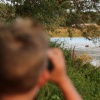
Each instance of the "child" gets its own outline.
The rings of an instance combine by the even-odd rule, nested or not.
[[[40,88],[44,86],[48,81],[52,81],[53,82],[60,88],[63,93],[65,97],[65,100],[82,100],[80,96],[72,84],[67,74],[66,73],[66,67],[64,58],[61,50],[54,48],[49,49],[48,46],[48,39],[45,31],[43,27],[39,24],[27,19],[18,19],[13,24],[6,26],[8,25],[4,25],[0,26],[0,100],[33,100],[37,94]],[[51,60],[54,66],[53,65],[53,69],[50,73],[47,69],[48,63],[48,58]]]

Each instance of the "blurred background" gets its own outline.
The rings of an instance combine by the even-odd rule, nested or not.
[[[67,72],[70,77],[72,80],[75,86],[84,99],[85,100],[100,100],[100,49],[100,0],[0,0],[0,23],[9,23],[13,21],[16,17],[26,17],[30,18],[34,20],[37,20],[43,24],[48,33],[50,37],[50,47],[56,47],[61,48],[65,56],[66,63],[67,67]],[[64,100],[63,96],[60,90],[52,83],[47,83],[47,84],[39,93],[36,99],[37,100]]]

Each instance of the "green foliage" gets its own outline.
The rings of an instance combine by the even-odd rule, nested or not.
[[[46,83],[48,84],[43,88],[41,90],[37,96],[36,100],[59,100],[63,99],[63,96],[61,92],[54,84],[49,82],[50,83]]]
[[[6,4],[0,3],[0,21],[4,22],[8,22],[15,18],[15,11],[14,7],[8,4],[4,5]]]
[[[60,6],[56,0],[23,0],[25,1],[21,0],[20,1],[16,0],[13,0],[12,4],[13,3],[14,4],[16,17],[18,16],[25,17],[30,17],[34,19],[38,20],[44,24],[47,28],[49,30],[53,30],[53,28],[58,27],[59,25],[63,25],[60,23],[63,23],[65,18],[64,17],[66,13],[65,9],[61,8],[61,4]],[[17,4],[15,3],[16,1],[17,3]]]
[[[91,25],[93,26],[88,26],[83,28],[82,30],[83,34],[83,36],[91,40],[94,42],[100,41],[100,27],[98,27]],[[88,37],[89,37],[90,38],[88,38]]]
[[[74,85],[80,94],[82,95],[83,99],[84,100],[99,100],[100,98],[100,83],[99,85],[100,81],[100,66],[99,68],[95,68],[95,66],[93,66],[89,63],[87,63],[83,64],[82,60],[81,60],[77,58],[73,59],[72,55],[71,50],[67,50],[62,48],[65,58],[66,62],[66,71],[71,79]],[[48,82],[46,86],[40,90],[39,94],[37,96],[36,100],[64,100],[64,97],[62,93],[53,83],[49,82]],[[52,47],[58,47],[61,45],[56,43],[58,42],[51,42],[50,45]]]
[[[97,25],[100,25],[100,19],[97,20]]]
[[[69,36],[72,37],[73,35],[73,34],[70,30],[73,26],[74,25],[74,28],[77,28],[81,30],[84,37],[88,38],[91,37],[91,41],[94,37],[97,38],[98,38],[98,34],[95,34],[95,27],[94,30],[94,35],[88,35],[88,33],[84,32],[83,31],[84,27],[80,27],[80,24],[89,23],[96,23],[96,21],[99,26],[100,10],[100,0],[6,0],[11,2],[11,4],[6,4],[4,0],[1,0],[5,3],[1,4],[0,5],[0,20],[4,20],[8,21],[13,19],[14,18],[21,16],[22,17],[32,17],[30,18],[38,20],[44,24],[48,31],[54,31],[55,28],[62,27],[63,25],[63,27],[67,26],[69,28]],[[99,33],[100,35],[100,30]]]

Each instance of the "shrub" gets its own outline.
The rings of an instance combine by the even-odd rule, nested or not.
[[[88,62],[87,62],[84,64],[82,60],[78,58],[74,59],[72,59],[71,50],[68,50],[61,48],[64,54],[66,62],[66,70],[73,83],[77,90],[82,96],[84,100],[99,100],[100,98],[100,85],[99,87],[100,79],[100,68],[94,68],[96,67],[92,65]],[[53,83],[49,82],[48,82],[46,86],[42,88],[37,96],[36,100],[64,100],[63,94],[62,93]],[[51,42],[50,45],[52,47],[60,47],[60,44],[54,43],[56,42]]]

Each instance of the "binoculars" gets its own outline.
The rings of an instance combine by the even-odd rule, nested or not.
[[[48,61],[48,71],[51,72],[53,70],[54,66],[51,60],[49,58]]]

